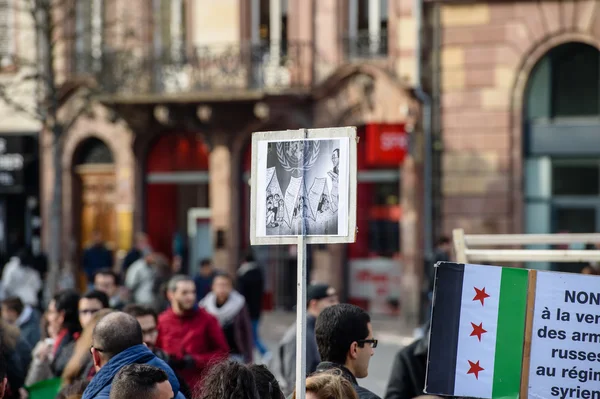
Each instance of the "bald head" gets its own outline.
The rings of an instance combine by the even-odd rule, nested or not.
[[[100,352],[107,361],[116,355],[134,346],[143,344],[143,336],[141,327],[136,318],[128,314],[121,312],[114,312],[105,316],[99,321],[94,329],[92,338],[93,346],[96,351]]]

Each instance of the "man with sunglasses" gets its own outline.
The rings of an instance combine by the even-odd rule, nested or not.
[[[374,355],[374,350],[377,346],[377,340],[373,338],[370,316],[362,308],[349,304],[339,304],[324,309],[317,319],[315,327],[316,340],[322,361],[317,368],[317,372],[335,369],[341,370],[343,377],[352,383],[360,399],[380,399],[379,397],[367,389],[358,385],[357,379],[367,377],[370,358]]]

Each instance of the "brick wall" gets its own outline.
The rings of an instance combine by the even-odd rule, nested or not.
[[[441,4],[441,105],[441,121],[444,150],[442,158],[442,179],[441,186],[443,231],[448,233],[454,228],[463,227],[470,233],[516,233],[522,230],[522,146],[521,117],[522,99],[529,72],[537,60],[549,49],[562,42],[577,40],[595,43],[600,33],[600,18],[595,16],[600,10],[600,4],[594,1],[509,2],[468,4]]]

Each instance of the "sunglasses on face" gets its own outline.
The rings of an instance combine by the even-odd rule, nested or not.
[[[377,347],[378,343],[378,340],[376,339],[367,339],[365,340],[361,340],[357,341],[358,346],[362,348],[363,348],[365,344],[370,344],[373,349]]]

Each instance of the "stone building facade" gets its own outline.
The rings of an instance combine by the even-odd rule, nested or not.
[[[356,244],[312,247],[310,258],[312,279],[333,283],[348,299],[385,313],[396,311],[399,302],[413,304],[422,268],[419,192],[405,182],[418,182],[423,156],[408,152],[407,143],[420,150],[420,106],[412,92],[416,63],[411,0],[350,1],[322,0],[315,2],[300,0],[159,0],[137,5],[136,11],[152,20],[126,29],[137,33],[138,41],[110,39],[95,52],[108,61],[91,73],[107,88],[96,100],[93,112],[83,115],[67,134],[63,156],[63,221],[65,262],[77,271],[80,254],[94,230],[100,230],[114,250],[129,249],[134,231],[147,231],[155,249],[170,257],[182,254],[187,272],[194,273],[201,257],[211,257],[217,266],[234,272],[249,247],[249,145],[252,132],[287,129],[352,125],[358,126],[362,147],[377,154],[381,147],[377,139],[386,134],[406,159],[385,164],[365,158],[359,162],[359,200],[363,204],[360,235]],[[295,253],[293,247],[254,248],[254,254],[267,270],[266,307],[291,307],[294,303]],[[45,238],[49,235],[48,219],[52,187],[52,165],[48,152],[43,150]],[[67,76],[81,76],[76,66],[69,69]],[[398,298],[400,285],[408,300]],[[81,58],[95,50],[84,48]],[[131,76],[122,72],[129,68],[135,71]],[[80,47],[67,54],[77,55]]]
[[[439,196],[439,229],[448,235],[453,228],[461,227],[470,233],[514,233],[593,232],[599,229],[598,159],[600,155],[598,69],[600,34],[600,4],[596,1],[563,1],[453,2],[428,3],[427,8],[431,21],[432,55],[438,55],[439,101],[437,117],[441,166]]]

